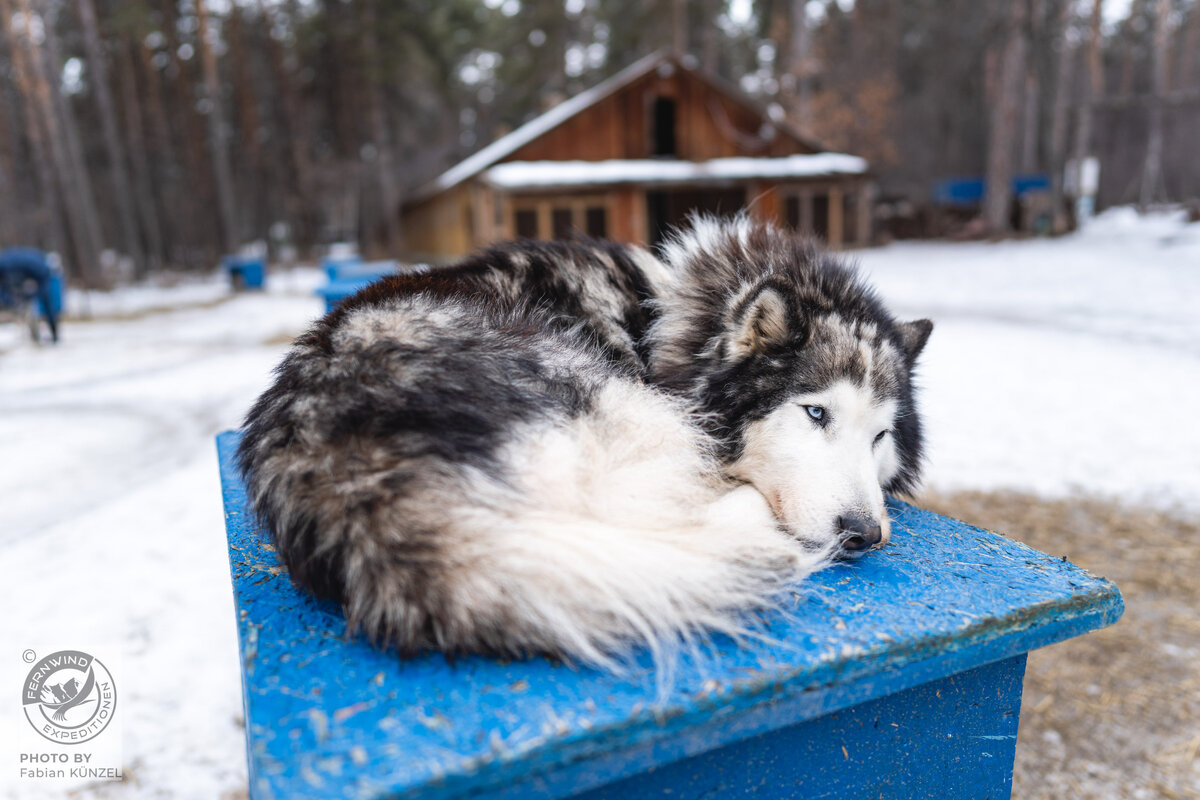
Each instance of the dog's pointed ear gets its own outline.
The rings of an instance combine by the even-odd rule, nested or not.
[[[771,349],[784,345],[790,336],[787,304],[783,296],[774,288],[764,286],[754,295],[745,301],[735,310],[728,333],[726,352],[727,360],[734,361],[764,353]]]
[[[897,324],[897,328],[908,363],[912,365],[924,348],[933,329],[933,322],[927,319],[921,319],[915,321]]]

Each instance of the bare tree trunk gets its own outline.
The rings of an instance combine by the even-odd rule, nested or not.
[[[126,121],[125,127],[130,143],[130,158],[136,190],[135,195],[142,230],[145,235],[148,253],[148,269],[156,271],[162,268],[166,257],[151,174],[147,156],[144,121],[136,83],[136,70],[130,48],[141,45],[120,42],[118,48],[122,78],[120,82]]]
[[[1163,132],[1163,96],[1167,87],[1167,73],[1168,16],[1170,9],[1170,0],[1157,0],[1155,13],[1152,76],[1152,95],[1150,99],[1148,140],[1139,196],[1139,208],[1143,211],[1153,202],[1160,189],[1162,166]]]
[[[73,199],[88,241],[87,248],[97,259],[104,248],[104,239],[89,170],[84,154],[77,122],[68,100],[61,91],[61,66],[63,62],[59,48],[56,20],[50,17],[45,0],[36,0],[36,10],[43,20],[44,46],[41,50],[44,79],[47,84],[54,111],[57,115],[58,127],[62,133],[68,159],[69,181],[75,185],[78,196]]]
[[[248,60],[253,46],[247,46],[246,19],[237,5],[232,5],[225,21],[225,39],[228,54],[226,61],[232,88],[231,119],[236,120],[235,129],[243,133],[240,144],[241,167],[234,176],[234,188],[239,201],[238,211],[244,227],[248,220],[252,230],[266,230],[271,222],[263,188],[276,185],[269,173],[259,135],[263,125],[254,72]]]
[[[1080,179],[1083,161],[1088,157],[1091,151],[1092,130],[1096,104],[1100,101],[1103,94],[1103,73],[1100,46],[1103,0],[1093,0],[1086,51],[1087,82],[1078,106],[1078,118],[1076,124],[1073,154],[1075,173],[1075,179],[1077,187]]]
[[[686,53],[688,49],[687,32],[687,5],[685,0],[672,0],[671,7],[672,37],[672,49],[674,55],[680,56]]]
[[[792,116],[799,124],[801,130],[807,133],[810,126],[811,84],[810,85],[812,37],[807,14],[807,0],[790,0],[788,7],[788,23],[789,33],[788,44],[781,81],[790,102]]]
[[[1077,53],[1076,48],[1072,46],[1069,31],[1073,14],[1074,0],[1059,0],[1060,4],[1055,31],[1059,46],[1056,65],[1055,92],[1052,114],[1049,149],[1051,180],[1051,205],[1053,217],[1052,228],[1054,234],[1062,234],[1068,229],[1068,221],[1065,213],[1063,181],[1066,157],[1068,111],[1073,71],[1072,67]]]
[[[100,38],[93,0],[77,0],[80,19],[84,35],[84,44],[91,75],[90,83],[100,117],[107,155],[110,165],[117,209],[125,251],[133,258],[137,274],[142,275],[146,269],[146,260],[137,224],[124,150],[119,133],[104,55]]]
[[[1025,173],[1033,173],[1038,171],[1038,142],[1040,126],[1040,86],[1036,70],[1032,64],[1027,64],[1024,79],[1024,99],[1022,143],[1020,165],[1020,170]]]
[[[206,94],[210,102],[208,117],[210,144],[223,237],[222,241],[225,250],[230,253],[235,249],[239,237],[236,224],[232,175],[229,159],[221,93],[216,58],[210,39],[211,29],[205,2],[199,2],[195,6],[199,23],[198,40],[201,56]]]
[[[283,48],[273,37],[268,37],[270,60],[275,82],[281,95],[283,115],[291,166],[294,171],[294,191],[286,204],[292,224],[300,229],[293,233],[299,243],[307,248],[315,239],[317,219],[313,206],[316,196],[311,141],[309,137],[310,127],[304,116],[302,100],[296,89],[294,78],[289,73]],[[259,10],[277,24],[278,9],[260,0]],[[290,23],[294,25],[299,15],[298,5],[294,1],[289,4]]]
[[[1185,89],[1197,83],[1195,74],[1196,58],[1200,49],[1200,3],[1193,3],[1188,13],[1188,23],[1183,37],[1182,54],[1179,77],[1177,84],[1180,89]]]
[[[37,203],[30,197],[22,198],[23,212],[19,220],[9,216],[5,224],[6,228],[11,224],[20,225],[31,216],[36,220],[36,233],[24,232],[11,238],[5,236],[5,241],[35,241],[46,249],[64,252],[67,247],[46,140],[35,109],[31,107],[33,95],[32,81],[23,52],[12,28],[12,9],[7,0],[0,0],[1,29],[5,34],[0,45],[7,44],[13,71],[15,92],[5,92],[5,122],[11,124],[19,117],[23,122],[37,188]],[[18,160],[15,131],[12,139],[13,149],[7,161],[14,180]],[[18,199],[10,193],[19,189],[14,182],[6,182],[5,186],[11,189],[4,194],[11,203],[16,204]]]
[[[400,224],[400,195],[396,172],[396,166],[390,132],[386,121],[384,101],[380,85],[379,66],[379,51],[376,33],[377,21],[374,0],[368,0],[364,7],[364,35],[362,44],[368,72],[368,96],[370,107],[370,123],[376,151],[376,169],[380,192],[384,227],[389,255],[398,256],[403,248]],[[363,231],[367,239],[372,239],[368,231]]]
[[[39,158],[49,155],[50,175],[42,178],[44,182],[56,185],[61,197],[74,254],[74,264],[85,285],[94,286],[99,284],[95,251],[90,248],[91,240],[84,222],[78,183],[72,180],[69,154],[58,126],[54,103],[41,61],[38,44],[32,34],[32,12],[28,0],[18,0],[24,25],[18,36],[12,25],[13,13],[8,0],[0,0],[0,10],[6,35],[12,43],[15,57],[20,64],[19,70],[25,87],[21,93],[31,102],[30,116],[36,118],[37,131],[33,138],[46,143]],[[54,196],[51,190],[45,196],[48,200]]]
[[[1021,80],[1025,70],[1026,50],[1026,5],[1024,0],[1015,0],[1011,5],[1008,19],[1005,25],[1002,48],[989,54],[988,65],[988,98],[991,107],[987,159],[987,186],[983,206],[984,219],[992,235],[1001,235],[1011,230],[1009,211],[1012,200],[1011,188]]]
[[[706,0],[703,2],[690,4],[702,16],[699,20],[700,62],[702,70],[709,75],[719,75],[720,47],[718,36],[720,31],[716,18],[723,4]]]
[[[12,242],[15,238],[12,228],[21,224],[17,219],[17,211],[15,194],[18,190],[16,183],[16,168],[17,161],[15,140],[16,136],[10,125],[16,120],[16,115],[7,86],[2,86],[0,90],[0,242]],[[0,49],[0,59],[4,52]]]
[[[158,201],[157,205],[164,213],[159,217],[164,263],[180,260],[178,254],[185,238],[181,221],[186,201],[192,199],[192,193],[181,191],[177,174],[183,172],[185,165],[181,160],[172,135],[168,109],[164,96],[163,82],[154,67],[150,50],[144,41],[134,41],[133,46],[138,57],[135,64],[141,66],[130,74],[134,78],[139,72],[145,76],[145,94],[150,134],[157,170],[149,173]]]

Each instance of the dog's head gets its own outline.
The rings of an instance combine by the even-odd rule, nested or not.
[[[898,324],[851,271],[808,241],[774,229],[755,226],[744,220],[724,223],[697,222],[717,227],[703,233],[704,249],[668,250],[668,259],[686,254],[683,301],[678,309],[665,308],[656,337],[698,326],[705,337],[674,348],[661,339],[663,357],[654,365],[658,378],[668,377],[690,393],[705,412],[729,474],[754,486],[765,496],[781,523],[794,535],[820,546],[837,545],[845,555],[856,556],[888,539],[889,527],[883,492],[910,492],[919,479],[923,437],[913,398],[912,371],[933,327],[928,320]],[[683,366],[682,353],[691,349],[691,366]]]

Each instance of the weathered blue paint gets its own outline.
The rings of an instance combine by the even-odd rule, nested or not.
[[[226,256],[222,261],[223,266],[230,276],[235,289],[261,289],[265,286],[266,266],[265,260],[259,257],[231,256]]]
[[[1008,798],[1011,788],[1025,659],[1023,654],[734,743],[718,749],[652,769],[579,796],[579,800],[629,800],[642,797],[707,798],[819,797],[825,800],[862,800],[866,798]]]
[[[437,654],[405,661],[344,633],[345,623],[336,605],[315,601],[289,584],[266,537],[252,522],[233,456],[239,433],[218,437],[243,668],[251,797],[562,797],[642,774],[646,780],[681,760],[710,753],[717,773],[732,769],[717,749],[747,747],[751,737],[840,735],[868,723],[912,725],[911,735],[870,739],[878,759],[910,785],[937,785],[938,773],[952,773],[944,758],[968,771],[976,757],[985,796],[1007,796],[995,775],[1011,771],[1014,721],[1022,653],[1114,622],[1124,609],[1117,587],[1066,562],[988,532],[892,501],[892,544],[852,564],[833,566],[800,586],[788,611],[762,616],[763,641],[716,640],[710,652],[681,657],[667,686],[657,685],[648,656],[638,657],[623,677],[536,660],[512,663],[472,657],[449,664]],[[769,797],[783,780],[828,781],[849,763],[822,766],[829,744],[815,739],[805,745],[815,763],[762,774],[758,791]],[[984,736],[989,757],[1005,762],[998,774],[977,750],[933,746],[938,735]],[[969,688],[976,700],[932,704],[926,696],[953,687]],[[813,796],[849,797],[847,783],[805,789]],[[966,720],[972,701],[988,719]],[[746,792],[754,783],[743,774],[738,785]],[[700,778],[696,786],[732,778]]]

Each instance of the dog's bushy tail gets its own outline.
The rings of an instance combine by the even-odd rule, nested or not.
[[[700,433],[673,400],[636,382],[621,380],[601,388],[587,412],[570,419],[537,420],[513,429],[485,468],[432,460],[395,470],[376,453],[345,447],[335,451],[295,436],[286,455],[245,446],[251,498],[273,532],[281,556],[297,583],[342,601],[349,623],[382,644],[410,653],[432,648],[451,654],[484,653],[516,657],[538,653],[614,669],[638,646],[651,647],[660,666],[713,632],[747,633],[746,611],[775,605],[784,589],[820,566],[826,558],[779,531],[765,499],[753,489],[722,484]]]

